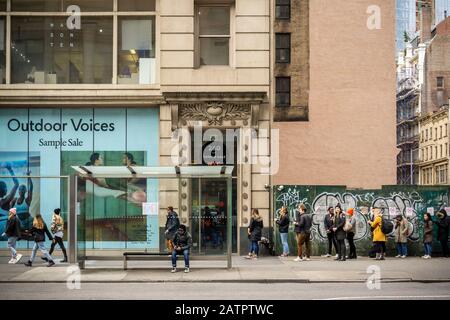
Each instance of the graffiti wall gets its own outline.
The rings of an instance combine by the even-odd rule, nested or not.
[[[378,190],[351,190],[343,186],[318,186],[280,185],[275,187],[274,200],[276,210],[275,217],[279,217],[279,212],[282,206],[287,206],[291,222],[289,239],[291,255],[295,255],[296,249],[295,235],[293,231],[297,205],[301,203],[305,204],[313,219],[313,225],[311,235],[313,242],[313,255],[326,254],[328,243],[327,235],[324,226],[324,220],[328,207],[335,206],[340,203],[344,211],[353,207],[357,221],[355,241],[359,254],[366,255],[372,247],[370,227],[367,222],[372,218],[371,213],[371,207],[381,207],[385,218],[392,220],[399,214],[407,218],[410,229],[410,234],[408,238],[409,255],[419,255],[423,253],[422,243],[423,229],[423,216],[426,211],[430,212],[436,220],[434,213],[443,208],[450,211],[449,198],[450,189],[445,187],[395,186],[386,186]],[[388,237],[388,254],[395,252],[394,236],[392,232]],[[281,253],[280,238],[276,229],[275,234],[277,253]],[[433,251],[441,251],[440,245],[436,242],[433,246]]]

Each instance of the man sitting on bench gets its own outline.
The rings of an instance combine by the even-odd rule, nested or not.
[[[177,256],[179,254],[183,254],[185,264],[185,268],[184,272],[187,273],[189,272],[189,250],[192,244],[192,238],[189,232],[186,231],[186,225],[180,225],[173,239],[173,244],[174,248],[172,252],[172,273],[176,272]]]

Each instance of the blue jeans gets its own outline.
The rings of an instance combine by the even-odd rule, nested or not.
[[[9,249],[11,252],[11,257],[15,259],[17,254],[16,247],[16,243],[18,238],[16,237],[8,237],[8,240],[7,245]]]
[[[397,251],[399,255],[403,256],[407,256],[407,243],[397,243]]]
[[[283,248],[283,253],[285,254],[289,254],[288,237],[288,233],[280,233],[281,240]]]
[[[431,256],[432,250],[432,244],[430,243],[424,243],[424,247],[425,255]]]
[[[49,254],[45,247],[44,242],[35,242],[33,247],[32,249],[32,253],[30,259],[31,262],[33,262],[35,258],[37,250],[39,249],[42,253],[48,260],[48,261],[52,261],[53,260]]]
[[[172,267],[176,268],[177,260],[177,254],[181,254],[181,251],[172,250]],[[186,249],[182,251],[182,253],[184,257],[185,267],[189,267],[189,249]]]
[[[258,241],[251,241],[251,252],[255,254],[257,257],[259,253],[259,248]]]

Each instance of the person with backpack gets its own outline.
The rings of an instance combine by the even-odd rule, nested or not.
[[[375,260],[385,260],[386,243],[387,239],[386,234],[392,232],[393,226],[391,222],[387,220],[383,220],[383,215],[380,209],[375,207],[373,210],[374,216],[374,220],[368,222],[372,229],[374,248],[375,246],[376,255]]]
[[[395,219],[395,232],[394,230],[395,239],[397,250],[397,254],[396,258],[406,258],[407,254],[407,240],[409,228],[409,224],[406,218],[401,215],[397,215]]]
[[[341,207],[339,203],[338,205],[335,206],[335,224],[333,228],[335,235],[337,243],[338,251],[338,257],[333,260],[340,261],[346,261],[346,249],[345,240],[347,236],[347,234],[344,228],[346,221],[345,213],[343,212]]]
[[[307,214],[306,210],[306,206],[302,203],[298,207],[297,215],[295,223],[295,231],[297,236],[298,254],[297,258],[293,260],[297,262],[306,261],[310,261],[311,246],[310,237],[312,224],[312,220],[311,216]],[[306,254],[304,259],[303,257],[303,244],[305,244],[306,250]]]
[[[178,215],[174,210],[172,206],[167,207],[167,216],[165,226],[165,236],[167,249],[170,254],[173,250],[173,239],[179,227],[180,223],[178,216]]]
[[[189,272],[189,251],[192,244],[192,237],[188,231],[184,224],[180,225],[175,234],[173,240],[173,245],[174,247],[172,253],[172,268],[171,272],[174,273],[177,271],[177,254],[183,254],[185,266],[184,272],[187,273]]]
[[[338,256],[338,249],[336,240],[333,228],[335,221],[334,207],[330,206],[327,211],[328,212],[325,216],[324,221],[324,227],[326,231],[327,235],[328,243],[328,249],[327,254],[321,256],[326,257],[331,257],[332,255],[332,246],[334,246],[336,254],[336,259]]]
[[[55,265],[55,263],[50,255],[46,249],[44,244],[45,240],[45,235],[47,235],[50,240],[54,240],[44,221],[41,215],[38,212],[33,220],[33,224],[30,232],[34,238],[35,243],[32,249],[32,253],[29,260],[25,264],[25,266],[31,267],[33,262],[36,255],[38,248],[47,259],[48,263],[48,267]]]
[[[263,220],[259,213],[258,209],[254,208],[252,211],[251,216],[251,220],[247,231],[248,233],[249,239],[251,243],[250,255],[245,257],[248,259],[254,259],[254,260],[258,259],[259,251],[259,241],[262,239]]]
[[[432,252],[433,232],[433,225],[432,218],[430,213],[426,212],[424,215],[424,232],[423,236],[424,250],[424,256],[421,257],[425,259],[430,259],[431,257]]]
[[[354,214],[354,209],[350,207],[347,211],[347,222],[348,228],[344,229],[347,233],[347,238],[349,245],[350,249],[350,253],[349,254],[348,259],[357,259],[356,248],[356,247],[354,243],[354,237],[356,233],[356,218]]]
[[[54,236],[49,253],[51,256],[53,252],[56,245],[57,243],[63,252],[64,258],[64,259],[60,261],[63,263],[68,261],[67,259],[67,255],[63,240],[64,221],[60,214],[61,209],[57,208],[54,212],[52,219],[51,230]],[[42,260],[46,260],[45,256]]]
[[[276,224],[278,225],[282,244],[283,248],[283,253],[279,256],[282,257],[287,257],[289,254],[288,236],[289,226],[290,221],[287,208],[283,206],[280,211],[280,217],[276,220]]]
[[[448,258],[449,258],[449,250],[448,243],[449,227],[450,223],[448,219],[447,213],[444,209],[440,209],[437,214],[437,221],[433,221],[438,227],[438,235],[437,240],[441,243],[442,251],[442,256]]]
[[[22,258],[22,254],[16,252],[16,243],[19,238],[21,234],[21,226],[20,221],[16,214],[17,214],[16,208],[10,208],[9,210],[7,223],[6,224],[5,233],[4,231],[3,236],[7,236],[8,240],[7,241],[7,245],[11,253],[11,258],[8,263],[11,264],[16,264]]]

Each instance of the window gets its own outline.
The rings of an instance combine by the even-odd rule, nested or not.
[[[426,133],[425,137],[425,141],[428,141],[428,129],[426,129],[425,132]]]
[[[445,143],[445,156],[448,156],[448,143]]]
[[[279,107],[285,107],[290,106],[290,77],[277,77],[276,80],[276,106]]]
[[[444,146],[440,145],[440,155],[441,159],[443,156],[443,147]]]
[[[119,0],[118,3],[118,10],[121,11],[155,11],[155,0]]]
[[[290,37],[291,37],[290,33],[276,33],[276,62],[279,63],[289,63],[290,61],[290,50],[291,44]]]
[[[434,139],[433,138],[433,130],[432,129],[434,128],[430,128],[429,131],[430,136],[430,140]]]
[[[447,123],[446,125],[445,123],[444,137],[447,137],[448,127]]]
[[[439,158],[438,157],[438,149],[436,145],[435,147],[435,159]]]
[[[230,6],[200,6],[198,9],[198,41],[199,53],[198,57],[199,61],[196,65],[229,65],[230,35]]]
[[[437,133],[437,128],[435,128],[435,137],[434,139],[436,142],[438,134]]]
[[[113,0],[11,0],[11,11],[20,11],[43,12],[65,12],[68,6],[72,5],[76,5],[80,7],[81,12],[86,11],[92,12],[111,11],[113,10]]]
[[[436,167],[435,178],[436,176],[436,184],[446,184],[447,182],[447,174],[448,170],[447,165],[441,165]]]
[[[148,84],[155,83],[156,68],[155,49],[155,21],[154,17],[119,17],[118,22],[118,84]]]
[[[438,77],[436,78],[437,88],[439,89],[443,89],[444,87],[444,78],[442,77]]]
[[[442,136],[442,126],[440,126],[440,133],[439,137],[441,140]]]
[[[290,19],[290,0],[276,0],[275,13],[275,18],[278,19]]]
[[[111,83],[112,75],[112,31],[113,21],[112,17],[82,17],[81,22],[81,29],[69,30],[66,26],[66,17],[34,17],[12,17],[11,69],[12,83],[56,84],[63,83]]]
[[[5,84],[6,82],[6,50],[5,46],[6,30],[5,18],[4,17],[0,17],[0,84]]]

